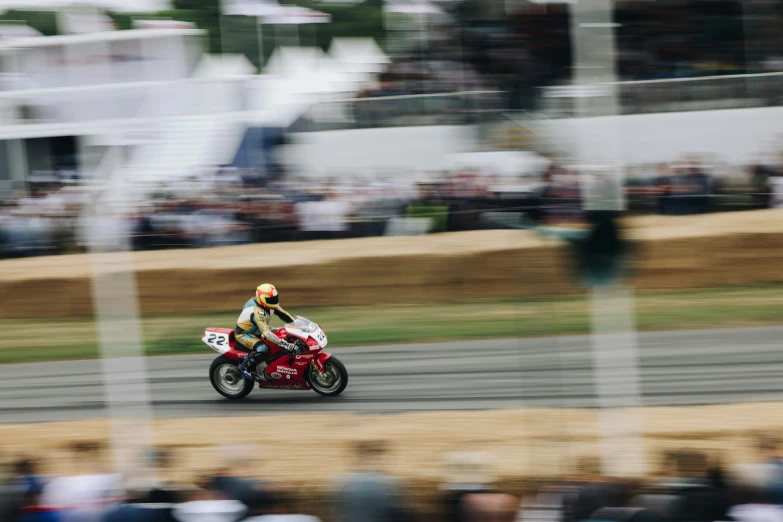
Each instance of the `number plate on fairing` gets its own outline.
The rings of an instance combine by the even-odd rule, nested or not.
[[[317,341],[321,348],[322,348],[326,347],[327,343],[327,339],[326,335],[321,328],[318,328],[312,335],[313,338]]]
[[[222,354],[226,353],[230,350],[229,341],[229,334],[224,332],[208,331],[205,331],[202,341],[214,350]]]

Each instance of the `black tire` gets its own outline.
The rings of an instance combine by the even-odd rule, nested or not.
[[[347,386],[348,382],[348,374],[346,368],[340,360],[332,355],[324,364],[325,369],[328,373],[332,370],[338,374],[340,379],[338,384],[332,388],[324,387],[317,378],[317,371],[311,366],[307,374],[307,381],[311,388],[317,393],[323,396],[336,396],[341,394]]]
[[[229,399],[235,400],[245,398],[253,389],[254,385],[254,381],[243,376],[238,369],[239,363],[221,355],[212,362],[209,372],[210,381],[214,389],[223,396]],[[238,376],[242,381],[237,380],[235,383],[226,382],[226,374],[221,375],[225,367],[230,365],[235,368]],[[231,375],[231,378],[237,378],[237,375]]]

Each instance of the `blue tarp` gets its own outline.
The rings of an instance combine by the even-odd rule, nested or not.
[[[284,141],[284,129],[276,128],[249,127],[246,132],[239,147],[232,163],[227,166],[242,169],[252,169],[262,172],[274,172],[277,167],[274,163],[274,149]]]

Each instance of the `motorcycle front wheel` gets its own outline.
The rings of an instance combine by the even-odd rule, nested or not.
[[[254,386],[254,381],[245,377],[239,369],[237,362],[221,355],[214,360],[211,365],[209,374],[211,384],[216,391],[223,396],[230,399],[241,399],[248,395],[252,390]]]
[[[308,374],[308,381],[312,389],[317,393],[323,396],[336,396],[343,392],[348,383],[348,374],[346,369],[342,362],[332,355],[324,364],[324,376],[315,368],[311,365]]]

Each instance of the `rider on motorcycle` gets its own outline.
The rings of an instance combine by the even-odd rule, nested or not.
[[[289,323],[294,321],[293,317],[280,307],[278,293],[273,285],[265,283],[257,287],[255,296],[246,302],[238,319],[235,331],[236,340],[250,351],[247,361],[246,371],[250,374],[254,371],[259,358],[264,359],[268,354],[268,348],[263,340],[279,346],[290,352],[296,352],[295,345],[277,337],[269,326],[273,314],[281,318],[284,322]]]

